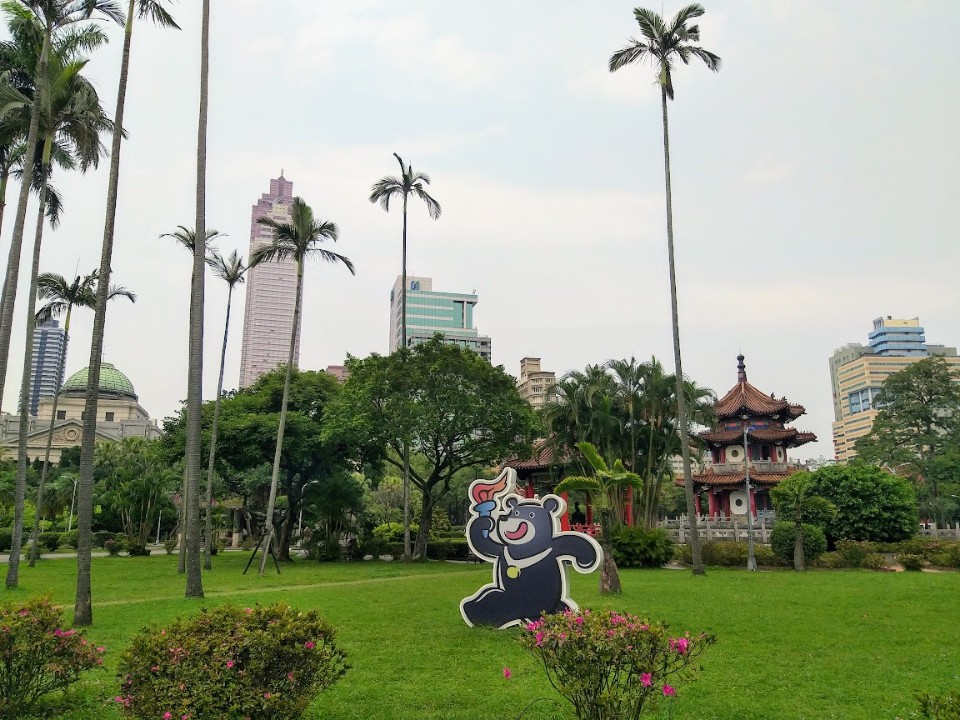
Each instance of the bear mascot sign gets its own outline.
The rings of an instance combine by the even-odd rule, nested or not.
[[[602,559],[602,550],[596,541],[586,534],[560,530],[560,519],[566,511],[566,502],[552,493],[541,498],[524,498],[515,494],[516,471],[507,467],[494,481],[476,480],[470,485],[471,517],[466,528],[468,544],[473,554],[492,564],[493,581],[460,602],[461,615],[468,626],[485,625],[502,628],[533,621],[542,615],[578,608],[568,595],[567,564],[583,574],[598,568]]]

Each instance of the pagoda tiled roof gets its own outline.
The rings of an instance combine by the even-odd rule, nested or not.
[[[694,475],[692,479],[695,485],[722,488],[737,487],[745,484],[745,476],[744,472],[736,473],[726,473],[720,474],[707,472],[703,474]],[[750,475],[751,484],[755,486],[772,487],[794,474],[794,472],[782,473],[762,473],[751,470]],[[678,479],[675,484],[682,485],[684,480]]]
[[[512,457],[503,462],[503,467],[510,467],[516,470],[540,470],[563,464],[569,461],[568,453],[556,450],[555,444],[547,439],[539,439],[533,442],[532,453],[526,457]]]
[[[782,444],[787,447],[797,447],[817,440],[816,435],[812,433],[799,431],[791,427],[786,428],[759,428],[748,432],[751,439]],[[725,430],[700,432],[699,436],[705,441],[716,445],[727,445],[738,444],[743,441],[743,430],[733,430]]]
[[[796,419],[805,413],[805,408],[801,405],[789,403],[785,398],[776,398],[773,394],[767,395],[758,389],[747,381],[743,355],[738,355],[738,383],[722,398],[715,404],[715,410],[718,418],[739,418],[745,414],[769,417],[786,421]]]

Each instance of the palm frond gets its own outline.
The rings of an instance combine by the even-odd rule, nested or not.
[[[630,64],[644,60],[651,56],[650,47],[633,38],[627,39],[630,44],[613,53],[608,62],[608,68],[610,72],[614,72]]]
[[[384,210],[389,212],[389,204],[392,197],[396,195],[402,195],[404,191],[402,179],[392,176],[384,176],[375,183],[371,188],[371,193],[368,200],[372,203],[379,203]]]
[[[425,204],[427,208],[429,216],[434,220],[438,219],[441,214],[441,208],[439,203],[418,184],[414,184],[412,188],[414,192]]]
[[[41,273],[37,279],[37,298],[43,300],[64,298],[69,294],[71,285],[64,276],[56,273]]]
[[[690,46],[689,51],[700,58],[711,71],[718,72],[721,67],[721,58],[717,55],[700,47]]]
[[[352,261],[346,257],[337,253],[321,248],[312,248],[306,253],[310,256],[319,257],[321,260],[332,263],[343,263],[353,275],[357,275]]]
[[[602,472],[607,472],[608,468],[606,463],[593,444],[586,442],[579,442],[575,445],[595,471]]]
[[[275,241],[261,246],[251,252],[249,260],[249,267],[253,268],[265,262],[281,261],[286,258],[294,255],[294,248],[288,244]]]
[[[666,29],[662,17],[655,12],[645,8],[635,8],[634,14],[642,33],[649,41],[651,46],[660,47],[666,34]]]
[[[559,482],[554,489],[554,493],[561,493],[575,491],[583,491],[599,493],[603,489],[601,484],[595,477],[577,476],[568,476]]]
[[[41,307],[35,314],[34,325],[42,325],[54,318],[58,318],[67,311],[68,304],[61,301],[53,301]]]
[[[137,299],[136,293],[123,286],[117,285],[111,285],[109,288],[107,298],[109,300],[115,299],[120,297],[128,299],[130,302],[135,303]]]
[[[166,28],[181,29],[167,10],[162,5],[158,0],[138,0],[137,5],[137,17],[141,19],[149,19],[159,26]]]
[[[687,30],[685,27],[688,21],[704,15],[705,11],[702,5],[695,3],[687,6],[678,11],[672,20],[670,26],[667,30],[667,34],[677,34],[685,29],[688,35],[690,31],[696,28],[697,32],[699,27],[695,26]]]

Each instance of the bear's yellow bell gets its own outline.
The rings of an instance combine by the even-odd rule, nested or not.
[[[516,579],[520,574],[520,569],[514,566],[510,566],[507,570],[507,576],[512,579]]]

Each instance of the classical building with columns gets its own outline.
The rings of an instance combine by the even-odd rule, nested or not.
[[[716,518],[745,517],[749,507],[755,517],[757,512],[772,509],[768,490],[804,467],[789,460],[788,449],[816,441],[816,434],[800,431],[786,425],[806,413],[804,407],[762,392],[748,382],[743,355],[739,355],[737,383],[716,405],[717,425],[711,430],[699,433],[706,446],[710,462],[704,471],[693,476],[697,496],[698,514],[702,514],[702,495],[706,495],[708,516]],[[748,469],[751,486],[749,497],[746,491],[746,473]]]
[[[158,438],[162,433],[157,423],[139,403],[133,384],[126,376],[111,364],[102,362],[99,385],[97,420],[97,441],[118,441],[128,437]],[[63,449],[80,445],[81,441],[88,368],[84,368],[69,377],[59,391],[50,461],[58,464]],[[39,400],[37,415],[28,419],[27,452],[28,460],[43,459],[53,408],[54,397]],[[16,458],[18,449],[20,415],[4,414],[0,419],[0,452],[4,458]]]

